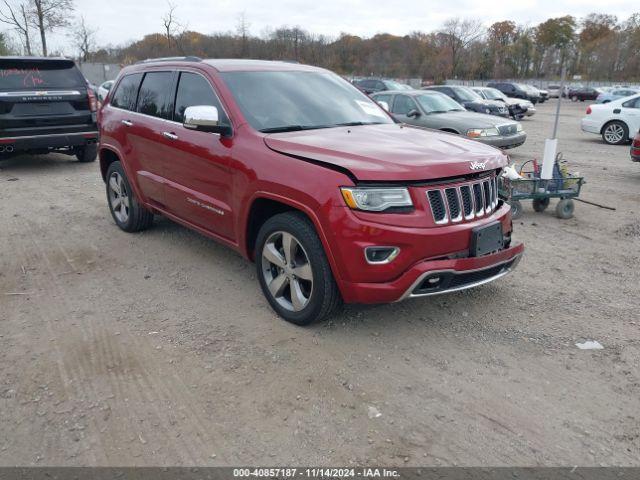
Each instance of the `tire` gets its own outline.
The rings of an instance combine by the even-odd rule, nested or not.
[[[569,219],[573,217],[574,208],[574,204],[573,200],[569,199],[561,199],[556,206],[556,216],[561,219]]]
[[[97,154],[97,144],[92,144],[77,148],[75,154],[79,162],[86,163],[92,162],[96,160]]]
[[[522,203],[518,200],[513,200],[509,202],[509,203],[511,207],[511,211],[512,219],[518,219],[522,216],[523,210]]]
[[[573,102],[577,102],[578,101],[578,97],[574,95],[574,96],[571,97],[571,101]]]
[[[626,124],[620,121],[615,120],[608,123],[603,127],[602,132],[602,137],[604,142],[610,145],[621,145],[627,142],[629,137],[629,132],[628,128]]]
[[[313,225],[307,217],[299,212],[286,212],[272,217],[265,222],[259,231],[254,252],[258,277],[262,291],[273,309],[286,321],[303,326],[327,317],[341,304],[341,298],[322,245]]]
[[[549,206],[550,200],[549,198],[544,198],[540,199],[534,199],[533,202],[533,207],[534,211],[541,213],[541,212],[545,211],[548,206]]]
[[[106,176],[106,186],[107,200],[112,217],[119,228],[127,232],[136,232],[144,230],[151,226],[153,219],[153,213],[143,207],[135,196],[120,161],[115,161],[109,165]]]

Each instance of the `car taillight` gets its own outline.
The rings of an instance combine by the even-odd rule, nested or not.
[[[97,99],[92,89],[87,89],[88,98],[90,111],[92,112],[96,112],[97,110]]]
[[[586,111],[587,116],[588,115],[592,113],[592,110],[590,106],[589,106]]]

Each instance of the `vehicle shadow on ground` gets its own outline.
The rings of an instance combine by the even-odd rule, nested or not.
[[[48,169],[54,168],[57,170],[72,170],[80,168],[84,165],[77,161],[75,157],[63,155],[44,155],[23,155],[7,158],[0,158],[0,171],[7,173],[12,173],[29,172],[33,171],[39,174],[46,173]],[[99,175],[99,170],[96,164],[91,164],[96,166],[96,175]]]

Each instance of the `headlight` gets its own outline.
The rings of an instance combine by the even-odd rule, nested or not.
[[[521,124],[519,123],[517,123],[516,130],[518,132],[522,132],[523,130],[523,128]]]
[[[467,132],[467,136],[471,138],[485,137],[492,136],[498,136],[499,132],[497,128],[490,128],[486,129],[469,129]]]
[[[412,207],[413,205],[409,192],[407,188],[368,188],[342,187],[341,192],[346,204],[351,208],[360,210],[380,212],[393,207]]]

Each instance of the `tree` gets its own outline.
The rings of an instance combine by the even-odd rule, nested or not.
[[[74,9],[74,5],[73,0],[30,0],[31,4],[31,11],[29,17],[31,24],[39,31],[41,40],[43,57],[48,55],[46,34],[59,28],[68,26],[71,13]]]
[[[29,26],[28,13],[28,6],[24,3],[20,3],[16,6],[12,6],[7,0],[3,0],[4,5],[0,12],[0,22],[9,25],[13,30],[17,31],[23,43],[27,55],[31,56],[32,54]]]
[[[84,16],[80,16],[80,20],[78,24],[72,32],[70,36],[74,44],[78,49],[80,54],[80,59],[84,62],[86,62],[90,53],[95,47],[95,36],[96,30],[89,27],[86,24]]]
[[[170,49],[175,36],[179,35],[185,30],[177,20],[175,15],[176,5],[168,1],[168,10],[162,18],[165,34],[167,41],[167,45]]]
[[[451,71],[451,76],[455,77],[458,72],[461,55],[470,45],[481,37],[485,32],[484,28],[479,20],[467,19],[461,19],[456,17],[450,19],[445,22],[443,27],[439,32],[445,47],[448,51],[450,58]]]

